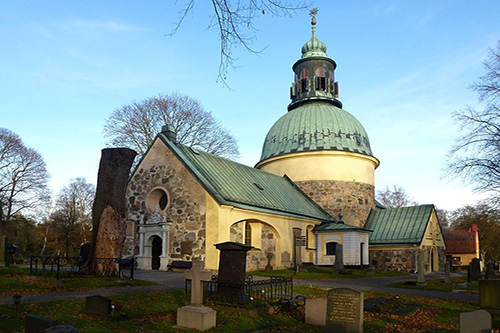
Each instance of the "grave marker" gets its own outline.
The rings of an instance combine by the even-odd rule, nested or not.
[[[491,315],[487,311],[483,310],[475,310],[477,311],[466,312],[460,313],[460,333],[490,333],[492,328],[491,319]]]
[[[109,316],[111,313],[111,300],[103,296],[99,295],[95,295],[93,296],[89,296],[85,298],[85,305],[84,312],[89,314],[103,316]]]
[[[363,332],[363,318],[364,300],[362,292],[347,288],[340,288],[336,289],[333,289],[328,292],[327,302],[326,323],[326,332]]]
[[[451,276],[451,265],[449,261],[448,260],[445,264],[445,282],[446,284],[450,284],[452,283]]]
[[[424,286],[427,284],[425,280],[425,274],[424,276],[425,271],[424,252],[425,251],[420,249],[418,250],[417,251],[417,262],[418,266],[417,285]]]
[[[327,301],[326,296],[321,298],[316,298],[306,299],[305,310],[305,320],[306,324],[321,326],[326,326]]]
[[[185,279],[191,279],[191,305],[182,307],[177,309],[177,326],[182,327],[200,330],[207,330],[216,326],[216,311],[208,307],[203,306],[203,281],[210,281],[212,277],[212,272],[204,269],[204,262],[199,260],[194,260],[193,262],[192,269],[185,271]]]
[[[335,264],[334,262],[333,270],[334,274],[338,274],[342,272],[344,270],[343,257],[343,245],[339,243],[337,243],[335,249]]]
[[[28,333],[37,333],[49,328],[57,325],[58,321],[55,319],[49,317],[38,315],[31,314],[27,314],[25,318],[25,332]]]
[[[472,281],[479,280],[481,279],[481,275],[480,262],[478,258],[473,258],[470,263],[469,265],[470,273],[470,280]]]
[[[479,280],[479,306],[487,311],[492,314],[496,315],[500,315],[500,279],[492,279],[488,280]]]

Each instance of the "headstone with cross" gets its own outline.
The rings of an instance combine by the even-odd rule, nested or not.
[[[194,260],[193,262],[192,269],[185,271],[185,278],[191,280],[191,306],[203,306],[203,282],[212,280],[212,272],[208,270],[204,270],[204,262],[199,260]]]
[[[212,280],[212,272],[204,269],[204,262],[199,260],[193,260],[192,269],[185,271],[185,278],[191,280],[191,304],[177,309],[177,326],[187,328],[195,329],[203,331],[216,326],[216,311],[208,307],[203,306],[203,282]]]

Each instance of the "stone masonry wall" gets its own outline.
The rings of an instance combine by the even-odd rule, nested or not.
[[[127,220],[135,224],[135,238],[127,241],[124,256],[130,256],[133,252],[137,253],[138,237],[138,224],[146,222],[153,212],[149,211],[146,206],[147,194],[155,188],[160,187],[168,193],[169,202],[166,211],[167,221],[172,223],[169,242],[169,251],[171,260],[191,260],[196,257],[204,261],[205,251],[205,209],[204,190],[199,184],[185,177],[192,177],[176,159],[165,165],[155,165],[139,168],[129,183],[127,193],[128,215]],[[170,151],[165,162],[169,162],[168,157],[172,158]]]
[[[261,240],[261,246],[260,251],[249,251],[247,255],[246,271],[264,270],[268,261],[267,256],[270,252],[273,256],[271,260],[271,266],[276,267],[275,261],[276,253],[276,238],[274,234],[270,228],[266,225],[262,225]]]
[[[335,218],[339,219],[339,213],[343,213],[343,221],[347,224],[359,227],[363,227],[370,211],[374,206],[374,186],[364,183],[340,181],[323,180],[319,181],[297,181],[296,184],[310,197],[327,212]]]
[[[384,258],[385,256],[385,269],[390,270],[412,272],[416,269],[415,257],[413,249],[384,250],[374,250],[370,249],[369,253],[370,259],[370,265],[372,266],[377,270],[383,270],[383,266]]]

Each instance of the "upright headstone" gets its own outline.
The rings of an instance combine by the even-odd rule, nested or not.
[[[495,271],[494,268],[494,264],[491,262],[487,263],[486,266],[485,279],[495,279],[496,277]]]
[[[327,301],[326,296],[321,298],[314,298],[306,299],[305,310],[305,320],[306,324],[313,325],[322,326],[326,326]]]
[[[363,320],[364,300],[362,292],[347,288],[339,288],[335,289],[329,290],[327,300],[326,325],[326,332],[363,332]]]
[[[476,281],[480,279],[481,279],[481,275],[480,262],[478,258],[473,258],[470,263],[469,265],[470,271],[470,277],[471,281]]]
[[[500,279],[491,279],[489,280],[479,280],[479,306],[483,309],[487,310],[490,313],[494,315],[500,315]]]
[[[84,312],[89,314],[103,316],[109,316],[111,313],[111,300],[103,296],[99,295],[95,295],[93,296],[89,296],[85,298],[85,305]]]
[[[273,257],[273,254],[272,253],[268,253],[267,258],[268,261],[266,266],[265,269],[266,272],[270,272],[274,269],[273,268],[271,264],[271,261]]]
[[[39,315],[29,314],[27,314],[25,318],[25,332],[28,333],[36,333],[44,331],[44,330],[54,326],[58,325],[58,321],[57,320],[52,318]]]
[[[427,284],[425,280],[425,264],[424,259],[425,257],[424,250],[419,249],[417,253],[417,261],[418,269],[417,267],[418,272],[417,279],[417,285],[424,286]]]
[[[247,252],[253,248],[252,246],[248,246],[240,243],[232,242],[225,242],[223,243],[215,244],[215,246],[220,252],[218,275],[218,281],[221,282],[240,283],[244,283],[246,272],[246,260]]]
[[[212,272],[204,269],[204,262],[199,260],[194,260],[193,263],[192,269],[185,271],[185,278],[191,280],[191,305],[182,307],[177,309],[177,326],[187,328],[195,329],[204,331],[216,326],[216,311],[203,305],[203,281],[210,281],[212,277]]]
[[[491,315],[487,311],[483,310],[475,310],[477,311],[466,312],[460,313],[460,333],[490,333],[492,328]]]
[[[333,267],[333,271],[335,274],[339,274],[340,273],[344,270],[343,257],[343,245],[339,243],[336,244],[335,253],[335,262]]]
[[[451,265],[449,261],[448,260],[445,264],[445,282],[446,284],[450,284],[452,283],[451,276]]]

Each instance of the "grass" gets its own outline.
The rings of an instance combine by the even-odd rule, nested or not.
[[[89,290],[98,288],[102,288],[118,286],[129,286],[156,285],[152,282],[139,280],[120,279],[111,277],[102,277],[86,276],[66,278],[62,278],[58,280],[54,277],[29,276],[29,269],[21,268],[0,268],[0,276],[2,281],[0,284],[0,295],[29,294],[33,294],[57,292],[64,292],[82,290]]]
[[[175,328],[176,309],[188,303],[186,296],[182,290],[166,290],[161,292],[111,296],[113,303],[122,305],[121,317],[107,319],[83,314],[84,300],[80,299],[39,303],[0,306],[0,314],[9,317],[0,320],[0,332],[10,332],[22,329],[26,313],[48,316],[56,319],[62,324],[72,325],[82,332],[156,332],[160,331],[171,332],[187,332]],[[387,313],[364,312],[364,332],[398,332],[402,331],[451,332],[459,332],[459,313],[477,309],[477,302],[452,301],[386,293],[364,291],[365,299],[376,298],[397,298],[399,304],[418,304],[421,308],[409,316],[399,316]],[[305,324],[303,312],[293,316],[285,315],[270,315],[254,310],[240,309],[210,304],[217,312],[217,326],[209,332],[242,332],[265,328],[272,332],[324,332],[324,328]],[[327,288],[296,286],[295,291],[311,297],[327,296]],[[500,319],[494,318],[493,327],[500,328]]]
[[[332,279],[355,278],[380,277],[383,276],[403,276],[408,275],[408,273],[402,272],[372,272],[362,269],[358,269],[346,270],[351,274],[334,274],[331,267],[303,266],[300,272],[296,273],[292,269],[278,270],[274,270],[270,272],[261,271],[251,272],[250,274],[259,276],[272,277],[292,277],[295,279]]]
[[[450,292],[455,289],[464,290],[471,293],[477,293],[479,289],[478,285],[478,281],[474,281],[468,286],[460,286],[460,284],[467,282],[466,277],[457,277],[452,279],[452,284],[446,284],[443,279],[432,279],[426,280],[427,285],[423,286],[413,285],[406,282],[396,282],[388,284],[389,287],[403,288],[414,289],[428,290]]]

